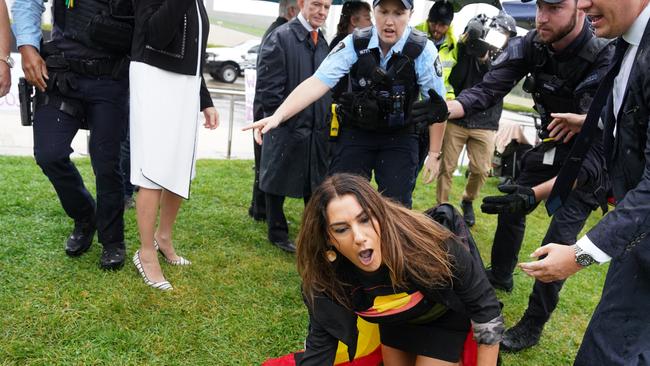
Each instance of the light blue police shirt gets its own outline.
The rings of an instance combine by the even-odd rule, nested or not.
[[[341,41],[345,46],[336,46],[333,50],[321,64],[313,75],[332,89],[344,75],[348,74],[353,65],[357,62],[358,58],[354,47],[352,33]],[[428,91],[433,88],[439,95],[444,96],[446,92],[442,76],[438,76],[436,71],[435,64],[438,54],[437,50],[431,41],[427,40],[426,46],[422,52],[415,60],[415,70],[422,97],[428,99]],[[380,67],[386,70],[388,62],[393,53],[401,52],[411,32],[411,28],[409,25],[405,30],[401,38],[389,51],[387,55],[380,54]],[[379,48],[379,41],[377,31],[373,25],[372,34],[368,44],[368,49]]]

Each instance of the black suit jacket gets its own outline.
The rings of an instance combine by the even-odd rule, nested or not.
[[[613,188],[613,192],[617,202],[616,208],[602,219],[587,235],[592,242],[611,257],[617,258],[639,245],[642,250],[634,253],[642,253],[637,259],[644,261],[646,268],[650,268],[650,147],[650,130],[648,122],[650,115],[650,57],[650,26],[646,26],[642,40],[639,46],[629,78],[620,112],[616,121],[610,113],[604,113],[605,128],[603,134],[604,148]],[[608,105],[604,111],[611,111]],[[596,105],[591,108],[604,108]]]

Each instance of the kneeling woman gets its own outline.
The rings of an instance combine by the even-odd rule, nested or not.
[[[504,325],[499,304],[480,264],[453,234],[423,214],[413,212],[383,197],[363,178],[348,174],[337,174],[325,180],[314,193],[305,209],[302,226],[297,241],[297,266],[303,282],[303,291],[310,314],[310,324],[305,353],[301,365],[333,365],[338,339],[349,346],[349,350],[356,347],[356,316],[379,325],[384,365],[458,365],[463,349],[464,342],[471,325],[478,345],[478,366],[495,365]]]

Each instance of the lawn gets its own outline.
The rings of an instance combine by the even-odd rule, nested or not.
[[[268,357],[276,357],[302,348],[306,330],[306,312],[299,293],[299,282],[292,255],[283,253],[266,242],[265,225],[251,220],[247,215],[252,179],[252,161],[198,161],[198,174],[193,184],[191,200],[185,203],[179,215],[175,240],[178,252],[194,262],[189,268],[178,268],[163,264],[163,270],[176,290],[166,293],[146,287],[130,261],[119,272],[104,272],[97,267],[101,247],[95,243],[89,252],[76,259],[64,255],[63,244],[72,224],[61,209],[52,187],[31,158],[0,157],[0,295],[0,364],[5,365],[123,365],[258,365]],[[503,355],[504,365],[569,365],[576,353],[589,318],[600,296],[606,266],[594,266],[569,280],[563,291],[559,307],[546,327],[541,343],[534,349],[514,355]],[[499,292],[508,326],[516,322],[525,309],[533,281],[517,271],[514,291],[510,294]],[[542,238],[549,221],[543,207],[529,216],[522,258],[534,250]],[[487,262],[497,217],[478,213],[477,224],[472,230]],[[423,210],[431,206],[435,196],[435,187],[419,184],[414,195],[414,209]],[[125,214],[128,253],[132,255],[138,246],[135,212],[131,210]],[[296,233],[301,218],[302,200],[288,200],[285,206],[292,236]],[[75,160],[87,182],[93,182],[89,160]],[[459,201],[464,178],[456,177],[452,202]],[[483,194],[496,193],[496,180],[490,178]],[[586,227],[592,226],[601,215],[595,212]]]

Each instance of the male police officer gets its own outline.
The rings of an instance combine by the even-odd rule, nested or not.
[[[521,176],[517,180],[517,185],[502,187],[502,191],[511,194],[505,198],[509,204],[493,205],[487,197],[482,208],[489,213],[499,213],[498,222],[492,249],[491,267],[486,274],[495,288],[511,291],[513,284],[512,276],[525,229],[525,214],[532,211],[537,205],[537,200],[531,188],[552,178],[557,174],[571,148],[571,142],[556,141],[548,135],[547,128],[551,121],[550,112],[566,112],[584,114],[588,109],[599,81],[605,72],[611,57],[611,49],[605,40],[595,38],[581,11],[577,7],[577,0],[538,0],[536,29],[523,38],[512,38],[505,52],[494,62],[492,70],[485,75],[482,83],[461,93],[455,101],[448,102],[451,119],[476,113],[493,105],[510,91],[520,78],[530,73],[525,87],[533,96],[537,110],[542,118],[541,143],[523,157]],[[573,244],[587,217],[604,197],[604,192],[598,179],[602,174],[585,169],[583,184],[571,194],[569,200],[555,213],[543,242]],[[547,284],[537,281],[529,300],[529,306],[522,319],[505,334],[501,348],[515,352],[538,343],[543,326],[557,304],[562,281]]]
[[[68,239],[65,250],[68,256],[79,256],[89,249],[96,230],[103,247],[100,263],[102,269],[117,269],[123,265],[125,252],[123,215],[124,207],[122,178],[120,172],[120,143],[124,137],[127,125],[128,63],[126,56],[130,50],[133,12],[130,1],[111,0],[107,1],[91,0],[77,1],[54,0],[52,41],[41,44],[41,17],[44,7],[42,0],[16,0],[12,8],[14,28],[26,78],[37,90],[33,127],[34,135],[34,152],[36,161],[53,185],[65,211],[75,222],[74,230]],[[79,173],[69,157],[72,139],[80,128],[88,128],[90,132],[89,150],[96,179],[97,204],[86,188]]]

